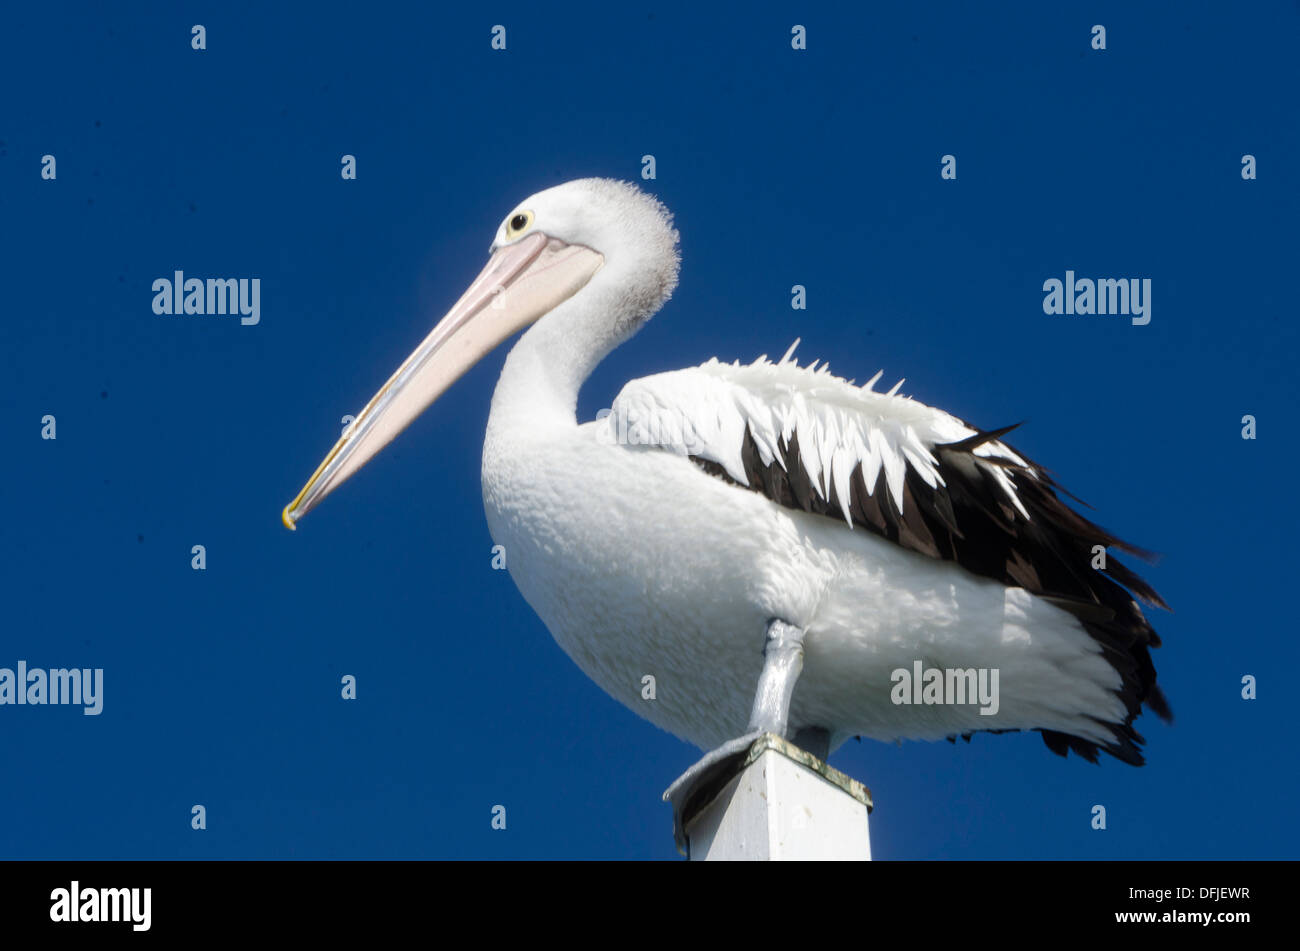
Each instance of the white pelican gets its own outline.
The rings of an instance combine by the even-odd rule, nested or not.
[[[580,388],[598,362],[637,331],[669,298],[678,276],[677,236],[666,208],[631,184],[587,178],[538,192],[504,216],[483,272],[356,418],[282,516],[290,528],[407,426],[470,367],[514,333],[528,327],[506,360],[492,400],[482,459],[482,489],[488,525],[518,588],[566,653],[609,694],[649,721],[703,748],[720,748],[695,767],[697,778],[761,730],[785,735],[821,757],[850,737],[934,740],[982,731],[1040,730],[1049,749],[1095,760],[1099,749],[1133,765],[1143,762],[1133,721],[1143,704],[1169,718],[1148,650],[1160,642],[1133,597],[1164,607],[1158,595],[1114,556],[1114,549],[1141,554],[1063,504],[1050,475],[990,432],[898,394],[856,385],[787,356],[746,365],[717,362],[631,381],[605,417],[579,425],[574,412]],[[996,713],[971,702],[901,702],[896,671],[996,669]],[[656,699],[641,697],[646,675],[656,678]]]

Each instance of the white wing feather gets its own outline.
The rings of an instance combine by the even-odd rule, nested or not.
[[[763,357],[748,365],[711,360],[701,366],[630,380],[615,400],[607,420],[609,441],[666,450],[715,462],[738,484],[749,486],[742,457],[745,433],[750,433],[763,464],[801,465],[816,493],[825,499],[833,487],[846,520],[852,525],[848,504],[852,474],[861,464],[865,485],[874,492],[881,472],[898,512],[903,510],[905,476],[910,467],[931,489],[946,484],[933,449],[977,435],[976,431],[952,415],[896,393],[902,381],[885,394],[873,391],[881,372],[860,387],[830,373],[828,365],[799,367],[792,355],[798,340],[778,363]],[[1033,473],[1032,466],[1001,442],[993,439],[972,451],[975,458],[1003,460]],[[991,462],[982,466],[1025,519],[1029,517],[1019,498],[1011,472]],[[799,460],[786,458],[790,437],[798,432]]]

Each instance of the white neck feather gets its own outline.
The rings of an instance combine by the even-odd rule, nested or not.
[[[648,302],[644,295],[628,291],[637,285],[630,261],[621,266],[607,262],[583,289],[537,321],[509,352],[493,396],[488,431],[505,429],[518,432],[543,428],[575,428],[577,397],[582,386],[593,370],[612,350],[632,336],[663,301]]]

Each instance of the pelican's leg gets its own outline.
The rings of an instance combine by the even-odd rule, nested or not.
[[[795,685],[803,667],[803,630],[778,619],[771,619],[768,624],[764,666],[759,678],[749,723],[749,733],[771,732],[784,738],[787,732],[790,704]]]
[[[795,746],[801,748],[824,762],[828,757],[830,749],[830,731],[822,727],[813,726],[800,728],[791,739]]]
[[[679,849],[685,851],[684,813],[706,804],[731,780],[737,766],[757,738],[767,732],[786,738],[793,690],[803,667],[803,629],[779,619],[768,621],[764,651],[764,665],[758,681],[747,734],[724,743],[708,753],[676,780],[663,795],[663,799],[672,805],[674,813],[674,834]],[[824,760],[829,748],[829,731],[816,727],[799,729],[793,741]]]

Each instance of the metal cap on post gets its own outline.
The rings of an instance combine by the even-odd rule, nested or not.
[[[673,798],[677,841],[690,860],[871,860],[867,818],[873,806],[868,788],[808,752],[772,733],[764,733],[737,754],[722,773],[715,773],[707,788]]]

